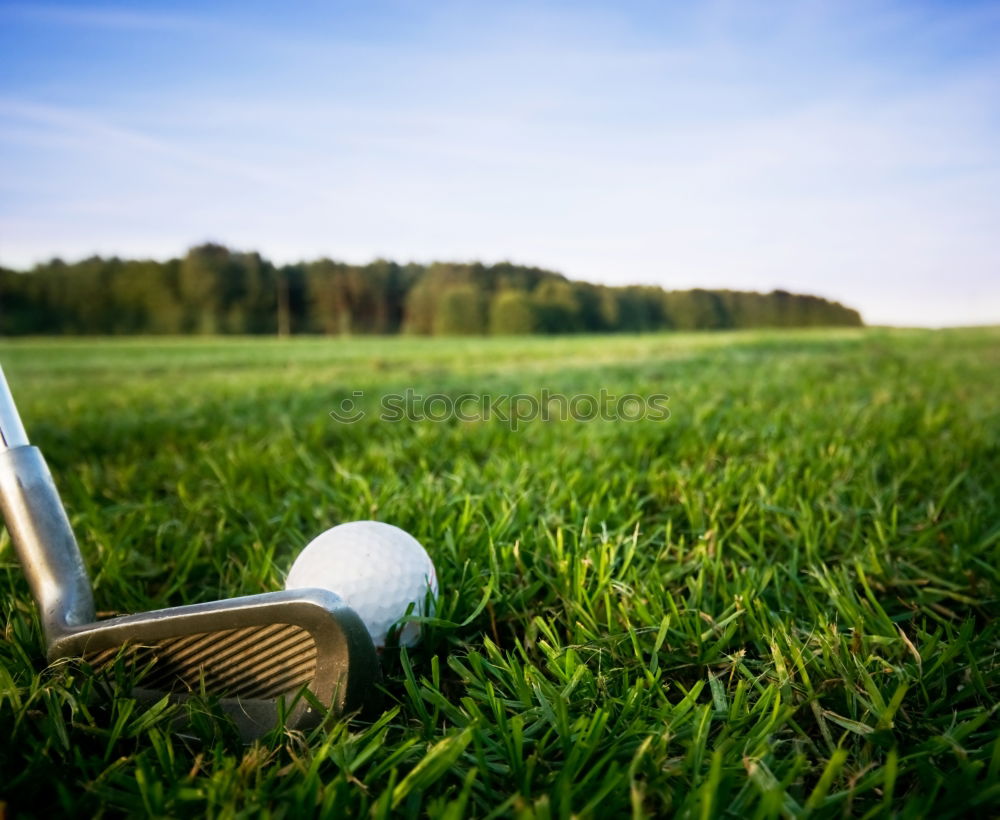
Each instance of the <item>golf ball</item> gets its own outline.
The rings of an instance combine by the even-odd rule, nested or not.
[[[417,540],[400,528],[376,521],[355,521],[336,526],[320,534],[305,547],[293,564],[286,579],[286,589],[325,588],[338,594],[364,621],[376,647],[384,647],[388,630],[404,615],[411,602],[415,604],[414,614],[423,614],[429,590],[432,597],[439,593],[435,569],[427,552]],[[400,645],[414,646],[420,638],[420,624],[409,622],[403,627],[399,636]]]

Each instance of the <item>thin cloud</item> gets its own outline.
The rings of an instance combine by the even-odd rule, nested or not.
[[[215,175],[236,177],[251,183],[286,188],[291,183],[280,171],[270,171],[266,167],[236,162],[230,158],[194,150],[130,128],[118,126],[100,117],[73,109],[0,98],[0,140],[7,133],[9,126],[3,119],[44,127],[50,139],[73,144],[82,154],[97,148],[105,151],[110,144],[116,149],[154,157],[160,161],[172,162]]]

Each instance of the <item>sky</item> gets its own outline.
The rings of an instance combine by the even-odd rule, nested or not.
[[[774,2],[420,2],[12,3],[0,1],[0,265],[22,269],[55,256],[73,261],[94,254],[169,259],[206,240],[255,251],[279,263],[327,256],[344,261],[515,261],[598,283],[810,292],[857,307],[868,324],[937,326],[1000,323],[1000,3],[861,0]]]

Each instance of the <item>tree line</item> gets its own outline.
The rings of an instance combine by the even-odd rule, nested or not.
[[[238,252],[214,243],[191,248],[184,257],[162,261],[93,257],[73,264],[55,259],[24,272],[0,268],[0,334],[287,334],[291,333],[463,335],[598,332],[861,325],[859,312],[827,299],[777,290],[769,293],[722,290],[667,290],[653,286],[606,286],[569,280],[556,272],[504,262],[492,265],[465,263],[400,264],[380,259],[365,265],[351,265],[326,259],[278,267],[254,252]]]

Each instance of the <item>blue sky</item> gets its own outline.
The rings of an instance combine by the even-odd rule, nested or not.
[[[1000,322],[1000,2],[743,2],[701,3],[297,3],[48,4],[0,2],[0,264],[21,268],[55,255],[74,260],[93,253],[166,258],[206,239],[259,251],[279,262],[326,255],[350,261],[508,259],[552,268],[590,281],[813,292],[859,307],[869,323],[933,325]]]

